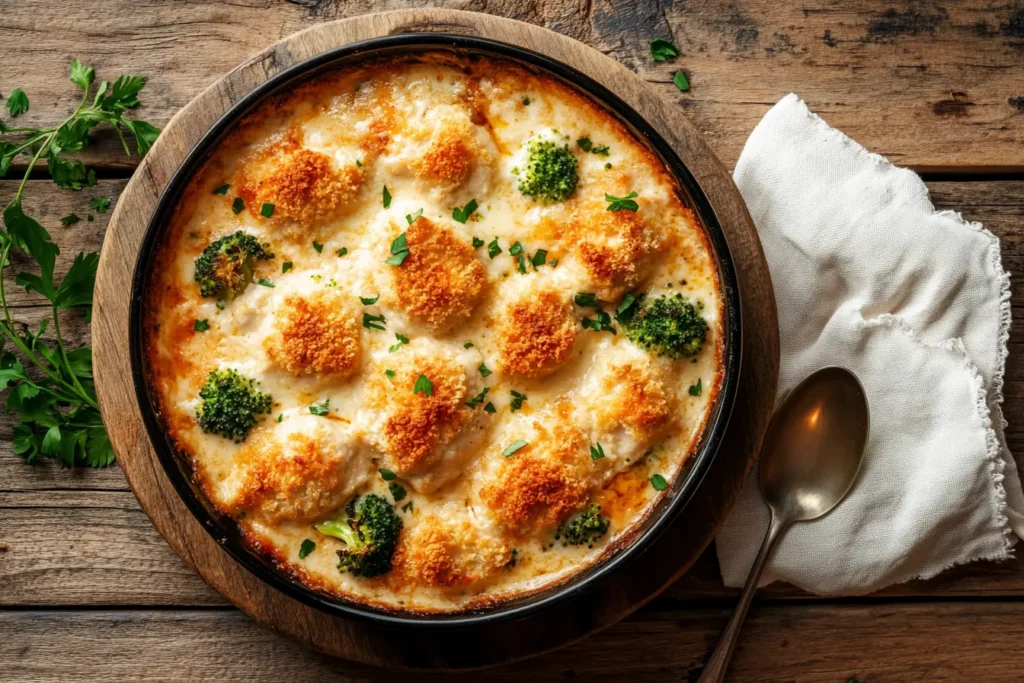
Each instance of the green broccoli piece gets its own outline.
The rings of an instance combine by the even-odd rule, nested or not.
[[[207,246],[195,261],[195,269],[194,280],[199,284],[202,297],[216,297],[222,302],[229,302],[242,293],[253,279],[253,265],[256,260],[267,260],[273,258],[273,254],[268,251],[269,244],[262,244],[253,236],[242,231],[238,231],[233,234],[219,238]]]
[[[523,194],[546,203],[564,202],[573,192],[578,182],[577,161],[574,155],[570,152],[568,144],[559,145],[554,142],[534,139],[528,143],[528,155],[525,167],[521,172],[518,187]]]
[[[391,504],[383,497],[373,494],[366,494],[349,501],[341,517],[314,525],[318,532],[341,540],[347,547],[337,552],[339,559],[339,570],[349,572],[358,577],[374,577],[390,571],[392,567],[392,560],[403,523]]]
[[[203,401],[198,410],[198,422],[204,432],[218,434],[239,443],[245,440],[251,430],[257,423],[256,415],[271,412],[271,396],[258,390],[258,383],[253,379],[243,376],[233,369],[217,369],[211,371],[199,394]]]
[[[555,535],[556,540],[561,540],[564,545],[570,545],[574,546],[585,545],[591,546],[606,533],[609,527],[609,520],[600,514],[601,507],[596,504],[590,503],[567,523],[560,526]]]
[[[631,318],[626,326],[627,337],[639,346],[652,350],[658,355],[676,359],[680,357],[694,357],[699,353],[706,339],[709,326],[698,311],[704,307],[700,302],[696,306],[683,298],[680,293],[673,296],[663,296],[643,303],[638,311]]]

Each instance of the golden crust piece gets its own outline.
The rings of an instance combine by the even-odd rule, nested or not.
[[[481,156],[481,151],[477,142],[473,139],[471,124],[467,121],[458,120],[445,124],[436,132],[423,155],[414,163],[413,170],[422,179],[450,187],[457,187],[462,185],[470,178]]]
[[[622,363],[613,363],[602,378],[600,396],[601,400],[595,403],[594,416],[597,424],[623,424],[637,440],[646,444],[652,443],[671,423],[671,406],[669,393],[661,380],[656,376],[649,361],[645,359],[638,361],[629,361]]]
[[[571,421],[568,407],[562,404],[553,413],[535,421],[535,434],[530,442],[507,458],[499,453],[489,456],[503,458],[496,481],[481,488],[481,496],[496,513],[502,524],[515,534],[524,535],[534,531],[543,531],[559,523],[586,504],[590,463],[584,435]]]
[[[453,440],[471,413],[464,405],[467,394],[465,371],[462,365],[435,345],[414,343],[371,369],[367,381],[367,406],[386,413],[382,433],[369,435],[393,461],[399,474],[405,475],[423,471],[434,461],[437,447]],[[421,374],[431,382],[430,394],[413,392]],[[385,373],[387,369],[394,370],[394,376],[389,379]]]
[[[494,540],[481,537],[470,523],[463,520],[449,527],[432,515],[421,521],[407,534],[403,534],[394,559],[397,581],[410,586],[423,585],[444,588],[466,586],[486,576],[509,561],[512,549]]]
[[[345,456],[325,440],[322,434],[291,433],[281,442],[268,430],[253,435],[239,454],[239,462],[245,463],[244,476],[235,505],[237,510],[256,510],[272,522],[284,520],[308,521],[341,506],[349,495],[352,482],[347,479]]]
[[[592,207],[588,210],[577,212],[567,233],[580,260],[591,276],[598,298],[607,301],[616,301],[628,291],[640,284],[644,277],[653,253],[661,248],[661,241],[635,211],[609,211],[603,208]]]
[[[262,150],[245,164],[240,177],[238,195],[243,198],[251,214],[259,216],[264,202],[275,206],[273,217],[293,220],[305,226],[315,226],[337,217],[357,197],[365,176],[362,168],[353,165],[337,168],[327,155],[300,147],[296,135],[292,134],[281,141]]]
[[[568,299],[553,288],[527,289],[525,294],[508,306],[500,320],[495,339],[500,353],[498,363],[503,372],[528,377],[540,377],[551,373],[567,359],[574,343],[578,326]]]
[[[308,296],[292,295],[287,297],[276,313],[275,327],[276,334],[269,336],[264,343],[268,357],[285,370],[295,375],[335,375],[343,377],[351,375],[358,368],[360,357],[360,329],[339,294],[330,294],[324,289]]]
[[[420,217],[407,227],[406,233],[409,255],[402,264],[391,269],[394,277],[394,296],[398,305],[412,317],[437,329],[443,329],[469,316],[481,296],[486,280],[485,268],[477,259],[473,248],[450,230],[424,217]]]

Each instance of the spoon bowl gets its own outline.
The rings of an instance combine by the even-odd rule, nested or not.
[[[848,494],[858,476],[869,432],[869,407],[863,386],[851,371],[838,367],[826,367],[813,373],[791,391],[773,417],[762,445],[759,477],[761,492],[771,511],[771,523],[743,590],[738,605],[700,678],[698,683],[717,683],[723,680],[742,625],[761,574],[778,541],[792,523],[816,519],[828,513]]]

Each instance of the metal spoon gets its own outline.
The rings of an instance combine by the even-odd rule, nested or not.
[[[738,605],[700,678],[699,683],[719,682],[723,680],[762,570],[784,532],[795,522],[816,519],[831,511],[847,494],[857,477],[869,431],[869,410],[864,390],[857,377],[843,367],[826,367],[812,374],[793,390],[773,417],[764,440],[760,464],[760,490],[771,511],[771,523],[743,590]]]

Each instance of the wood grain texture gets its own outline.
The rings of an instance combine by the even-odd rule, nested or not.
[[[1024,634],[1024,605],[1018,602],[972,601],[929,604],[754,604],[727,680],[731,683],[777,682],[842,683],[854,677],[860,683],[941,683],[950,682],[1018,683],[1021,665],[1014,654]],[[0,632],[10,635],[0,639],[0,659],[7,667],[0,676],[21,683],[77,681],[264,681],[301,680],[361,683],[395,681],[395,673],[331,659],[308,651],[261,628],[234,611],[137,611],[127,612],[0,612]],[[514,682],[551,683],[576,680],[592,683],[695,681],[730,611],[727,606],[696,606],[664,600],[637,613],[633,618],[570,648],[525,662],[467,674],[401,674],[406,683]]]
[[[694,562],[712,538],[752,464],[769,417],[778,373],[778,336],[774,297],[766,264],[753,225],[731,177],[676,108],[651,93],[646,84],[608,58],[578,42],[531,25],[476,13],[431,9],[382,13],[319,25],[280,42],[225,76],[175,116],[122,194],[105,238],[97,279],[93,325],[96,385],[110,440],[133,491],[156,526],[177,553],[219,592],[255,619],[324,652],[377,665],[420,668],[465,668],[512,660],[566,644],[617,621],[665,588]],[[449,629],[397,633],[380,625],[333,617],[280,594],[236,564],[189,513],[163,472],[143,430],[131,377],[128,336],[129,289],[124,286],[124,273],[132,271],[145,230],[159,194],[187,152],[230,105],[273,74],[331,48],[379,36],[425,31],[467,34],[518,45],[573,66],[618,95],[660,132],[698,181],[729,240],[740,290],[743,323],[742,364],[730,425],[716,457],[685,511],[663,533],[660,541],[589,589],[518,619]]]
[[[822,0],[786,4],[770,0],[689,0],[442,0],[440,6],[481,11],[534,23],[588,43],[630,68],[682,108],[727,164],[733,165],[751,128],[775,101],[794,90],[831,123],[865,145],[897,162],[920,169],[1024,170],[1024,7],[1017,2],[961,1]],[[321,22],[381,10],[421,6],[423,0],[263,0],[172,3],[161,0],[107,0],[99,7],[91,0],[69,0],[59,3],[30,0],[4,0],[0,21],[9,55],[0,78],[0,92],[26,86],[34,107],[27,118],[53,124],[75,105],[76,89],[64,78],[72,56],[97,66],[101,78],[129,72],[150,75],[141,114],[159,126],[224,73],[278,39]],[[89,151],[88,160],[105,166],[129,168],[138,162],[124,157],[115,138],[102,132],[99,146]],[[672,37],[683,52],[676,62],[657,64],[650,59],[646,43],[653,37]],[[680,94],[671,83],[672,71],[682,68],[689,74],[692,91]]]

